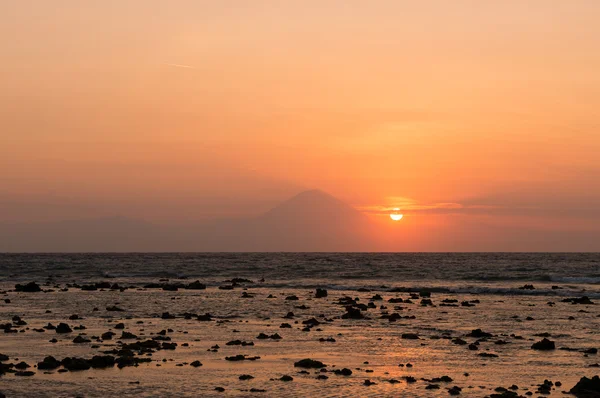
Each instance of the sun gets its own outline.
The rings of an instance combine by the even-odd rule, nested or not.
[[[394,221],[398,221],[402,219],[404,215],[397,212],[401,209],[397,208],[394,208],[393,210],[394,212],[390,214],[390,218]]]

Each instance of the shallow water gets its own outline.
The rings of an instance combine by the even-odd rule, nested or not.
[[[511,278],[508,268],[523,268],[523,258],[538,258],[534,255],[522,255],[515,265],[504,259],[505,271],[485,270],[486,278],[476,281],[449,277],[460,273],[439,268],[427,278],[419,279],[415,264],[396,266],[399,271],[382,270],[395,255],[297,255],[302,272],[291,267],[294,255],[216,255],[157,255],[17,256],[18,265],[3,257],[0,288],[11,302],[0,304],[0,323],[7,323],[17,314],[29,324],[20,328],[24,333],[0,334],[0,353],[8,355],[14,364],[22,360],[33,366],[49,354],[60,360],[68,355],[88,358],[117,346],[119,339],[80,344],[71,342],[80,331],[62,335],[50,330],[40,334],[31,330],[50,323],[85,324],[87,337],[101,335],[119,322],[142,339],[154,337],[161,329],[174,329],[168,336],[178,344],[176,350],[160,350],[151,355],[152,362],[130,367],[62,373],[37,371],[32,377],[0,376],[0,390],[9,396],[114,396],[121,393],[142,396],[388,396],[445,397],[454,384],[462,388],[461,396],[483,397],[492,393],[495,387],[518,384],[520,395],[532,390],[546,379],[563,382],[551,395],[567,391],[582,377],[600,373],[592,364],[600,362],[597,355],[585,355],[578,350],[600,347],[600,305],[574,305],[560,300],[569,295],[597,297],[598,285]],[[572,266],[559,266],[571,255],[540,255],[537,261],[547,268],[535,272],[556,278],[591,277],[598,269],[598,255],[574,255],[583,270],[573,275]],[[195,277],[184,281],[171,278],[170,282],[190,282],[197,277],[210,286],[205,290],[166,291],[139,287],[148,281],[157,282],[160,273]],[[304,358],[322,360],[329,370],[346,367],[354,372],[348,377],[327,372],[328,380],[316,380],[317,370],[301,375],[293,363]],[[346,308],[336,302],[347,295],[366,305],[376,293],[384,298],[363,314],[371,319],[340,319]],[[84,291],[74,288],[61,292],[53,286],[64,287],[67,282],[89,283],[106,280],[103,276],[114,276],[108,281],[137,287],[122,291]],[[434,306],[420,306],[420,297],[411,304],[387,302],[391,297],[409,298],[408,292],[389,292],[390,288],[403,286],[408,290],[423,286],[435,288],[431,298]],[[11,291],[16,281],[35,280],[41,283],[50,275],[55,275],[44,289],[54,289],[48,293],[21,293]],[[479,327],[495,336],[480,343],[477,352],[449,340],[458,336],[471,343],[478,339],[464,335]],[[546,331],[556,343],[556,351],[537,351],[529,347]],[[228,291],[217,289],[229,277],[247,277],[254,280]],[[443,299],[480,300],[472,307],[441,307]],[[350,279],[361,267],[346,264],[354,256],[354,263],[369,261],[374,271]],[[439,390],[428,390],[424,380],[447,375],[454,381],[439,384]],[[229,362],[223,358],[241,353],[261,357],[258,361]],[[213,322],[182,319],[185,312],[214,315]],[[307,332],[302,331],[302,321],[314,317],[324,323]],[[416,317],[392,322],[379,318],[385,312]],[[315,299],[313,286],[329,286],[328,298]],[[280,333],[282,340],[257,340],[260,333]],[[226,341],[235,340],[253,341],[255,346],[225,346]],[[160,272],[157,264],[174,264],[181,258],[183,263]],[[403,333],[418,333],[419,340],[401,339]],[[116,304],[126,312],[109,312],[104,308]],[[413,255],[426,257],[428,264],[444,255]],[[446,267],[462,267],[449,264],[458,261],[463,255],[446,260]],[[175,319],[160,319],[163,311],[179,316]],[[483,358],[477,355],[483,352],[498,354],[498,358]],[[517,289],[525,283],[534,283],[535,290]],[[212,265],[199,270],[190,265],[208,262]],[[187,364],[198,359],[204,366],[195,369]],[[290,383],[277,380],[284,374],[295,378]],[[256,378],[240,382],[240,374],[250,374]],[[408,384],[402,377],[411,375],[418,381]],[[358,292],[357,287],[370,286],[371,292]],[[68,321],[71,314],[78,314],[83,320]],[[291,323],[292,329],[279,329],[282,322]],[[336,342],[319,342],[319,338],[333,337]],[[265,389],[265,393],[249,393],[250,388]],[[221,347],[217,352],[206,351],[216,343]],[[284,299],[291,294],[299,296],[297,302]],[[296,315],[293,319],[282,319],[290,310]],[[337,265],[340,276],[335,278],[336,259],[344,259]],[[489,281],[489,277],[503,276],[508,279]],[[254,298],[242,298],[242,292],[254,294]],[[366,378],[378,384],[364,387]],[[217,385],[226,389],[222,394],[214,390]],[[509,343],[502,346],[494,343],[500,339]],[[473,265],[461,265],[476,273]],[[411,362],[412,368],[397,366]],[[120,268],[117,259],[126,258]],[[391,385],[390,378],[401,382]],[[79,270],[70,274],[70,266]],[[445,278],[431,276],[442,273]]]

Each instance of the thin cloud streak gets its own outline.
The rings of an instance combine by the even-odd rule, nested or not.
[[[193,66],[180,64],[166,63],[164,64],[167,66],[179,68],[193,69],[197,69]]]

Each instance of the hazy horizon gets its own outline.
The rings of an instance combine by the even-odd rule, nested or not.
[[[300,192],[318,187],[368,218],[363,245],[392,251],[600,251],[600,51],[600,2],[587,0],[553,3],[545,1],[410,1],[244,2],[129,0],[94,2],[3,1],[0,5],[0,41],[4,55],[0,71],[0,227],[4,242],[0,247],[33,247],[36,233],[41,241],[53,232],[21,229],[18,235],[10,226],[120,217],[181,229],[222,219],[238,220],[259,217]],[[310,228],[332,231],[327,247],[353,247],[340,220],[324,216]],[[198,235],[197,247],[240,248],[231,235],[249,236],[252,232],[228,226],[218,242],[208,232]],[[294,242],[294,233],[278,234],[264,226],[263,239],[274,239],[273,248],[313,248],[307,227],[305,243]],[[96,236],[98,248],[111,247],[112,233],[108,230]],[[123,234],[119,245],[143,248],[137,236]],[[394,223],[388,215],[396,209],[406,217]],[[47,239],[42,247],[64,247]],[[325,244],[322,238],[313,242],[316,249]]]

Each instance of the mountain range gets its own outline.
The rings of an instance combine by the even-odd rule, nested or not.
[[[320,190],[310,190],[298,194],[259,216],[254,218],[222,219],[201,222],[188,226],[167,226],[121,217],[21,224],[0,224],[0,252],[169,252],[186,251],[193,252],[216,251],[358,251],[369,250],[373,243],[369,238],[373,227],[366,216],[349,205]]]

